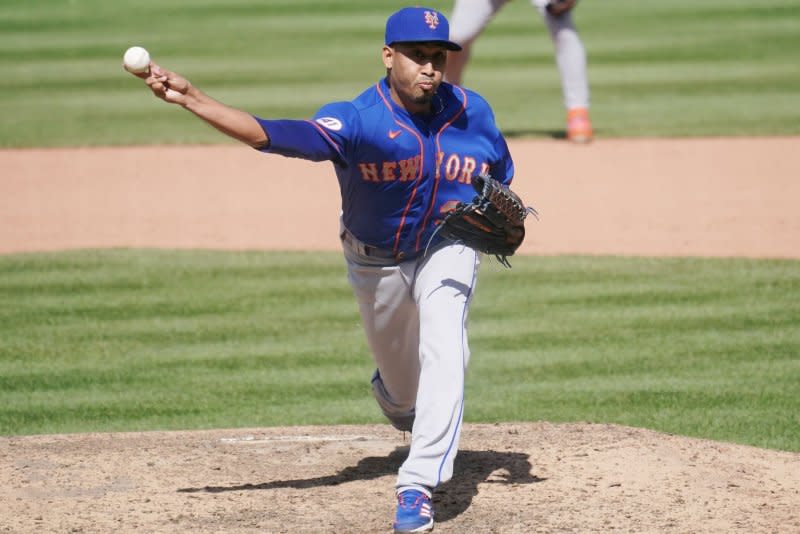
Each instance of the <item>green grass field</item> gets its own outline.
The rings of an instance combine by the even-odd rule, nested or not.
[[[99,0],[5,0],[0,6],[0,67],[4,75],[0,88],[0,147],[227,142],[215,131],[153,98],[143,86],[120,68],[123,51],[132,44],[147,46],[156,61],[181,73],[216,98],[266,118],[305,118],[328,101],[349,99],[383,75],[379,57],[385,17],[401,3],[330,0],[213,1]],[[588,52],[594,124],[600,136],[797,135],[800,131],[800,108],[797,103],[800,80],[800,11],[797,0],[583,0],[575,17]],[[520,0],[505,6],[477,43],[464,83],[485,95],[494,105],[498,122],[508,135],[550,136],[563,129],[564,115],[551,43],[541,20],[527,1]],[[451,2],[440,0],[428,3],[449,14]]]
[[[340,254],[140,251],[115,250],[0,256],[0,434],[112,430],[198,428],[307,424],[370,423],[383,421],[368,389],[372,367]],[[511,270],[486,262],[471,316],[472,359],[468,381],[467,420],[488,422],[538,420],[611,422],[800,452],[800,261],[559,257],[518,257]]]

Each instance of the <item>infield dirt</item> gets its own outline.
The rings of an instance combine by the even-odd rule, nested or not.
[[[393,483],[409,438],[385,425],[0,437],[0,532],[388,532],[394,508]],[[800,532],[800,455],[603,424],[537,424],[465,425],[454,479],[436,492],[437,532],[671,532]],[[265,156],[238,146],[213,147],[158,147],[0,151],[0,253],[98,247],[141,247],[245,249],[337,249],[338,189],[330,166]],[[662,256],[800,257],[800,155],[798,138],[739,139],[600,141],[582,148],[555,141],[511,141],[517,170],[514,188],[543,215],[531,227],[521,254],[604,254]]]

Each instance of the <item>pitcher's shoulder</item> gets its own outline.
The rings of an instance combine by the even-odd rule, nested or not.
[[[368,113],[376,108],[385,108],[387,104],[380,88],[381,82],[378,82],[362,91],[360,94],[350,101],[350,103],[358,113]]]
[[[491,111],[491,106],[486,98],[479,93],[466,87],[443,82],[440,88],[445,98],[456,100],[463,106],[468,109],[480,111],[485,110]]]

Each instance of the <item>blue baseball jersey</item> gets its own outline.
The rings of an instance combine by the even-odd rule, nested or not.
[[[256,117],[271,141],[264,151],[316,161],[332,160],[339,181],[344,225],[356,238],[369,245],[390,250],[409,259],[424,251],[439,222],[458,201],[469,201],[476,195],[470,180],[475,175],[485,172],[505,184],[510,184],[515,169],[505,140],[495,123],[493,112],[487,102],[475,92],[443,82],[433,100],[433,109],[430,115],[411,114],[392,100],[387,80],[383,79],[350,102],[336,102],[325,105],[309,120],[267,120]]]

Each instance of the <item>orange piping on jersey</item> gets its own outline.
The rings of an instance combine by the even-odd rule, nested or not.
[[[393,253],[397,254],[402,230],[405,224],[408,213],[415,197],[422,177],[425,162],[424,155],[424,144],[422,139],[418,133],[395,117],[391,104],[381,90],[380,83],[377,83],[376,86],[378,93],[389,110],[392,114],[395,123],[416,137],[420,146],[420,162],[417,180],[408,202],[402,214],[400,223],[395,234],[395,241],[393,247]]]
[[[338,143],[331,137],[327,133],[320,125],[315,122],[310,120],[305,121],[311,124],[334,146],[341,157],[344,158],[342,150]]]
[[[429,209],[425,215],[423,222],[418,233],[415,245],[415,250],[419,252],[421,237],[426,227],[434,206],[440,180],[439,174],[437,171],[434,176],[436,176]],[[461,114],[465,111],[467,103],[467,97],[462,88],[458,86],[453,86],[460,91],[463,97],[462,107],[452,118],[443,125],[437,133],[436,138],[437,161],[436,164],[438,168],[438,155],[441,151],[440,142],[440,136],[443,131],[459,118]]]

